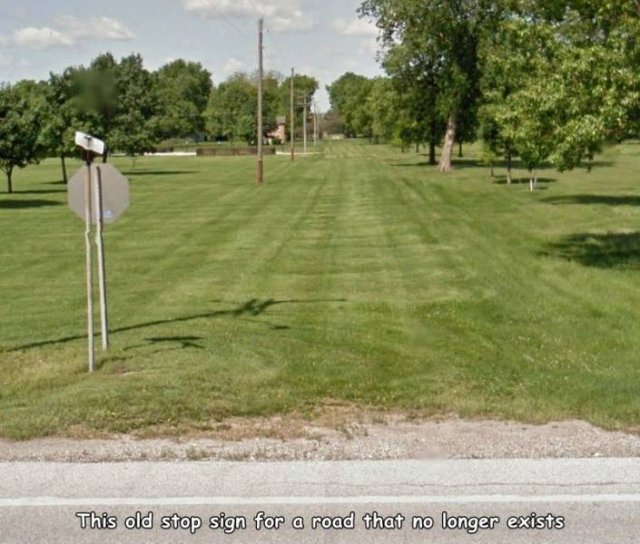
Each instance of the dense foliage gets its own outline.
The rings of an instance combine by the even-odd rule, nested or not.
[[[156,149],[170,147],[177,141],[240,141],[255,145],[257,136],[257,74],[235,74],[215,87],[211,73],[200,64],[179,59],[171,62],[155,72],[146,70],[142,56],[134,54],[119,60],[107,52],[97,57],[87,66],[69,67],[60,74],[50,74],[49,80],[41,82],[25,81],[0,87],[0,168],[7,174],[8,188],[12,191],[12,172],[46,156],[55,156],[61,160],[63,181],[67,181],[66,159],[75,154],[74,133],[77,129],[90,133],[106,141],[111,153],[118,152],[134,157]],[[265,139],[276,127],[278,118],[289,117],[291,79],[270,72],[264,76],[264,120]],[[302,126],[302,96],[311,102],[319,83],[309,76],[296,75],[294,81],[296,126]]]
[[[532,186],[536,179],[536,169],[549,162],[561,171],[590,164],[603,144],[640,136],[640,1],[596,2],[581,0],[365,0],[359,12],[375,22],[380,32],[380,58],[388,77],[370,80],[348,72],[328,88],[333,111],[344,120],[346,134],[393,141],[404,147],[414,143],[429,145],[430,164],[436,164],[436,144],[444,141],[439,168],[444,171],[451,170],[453,144],[482,139],[486,161],[492,165],[504,159],[509,171],[516,156],[531,172]]]

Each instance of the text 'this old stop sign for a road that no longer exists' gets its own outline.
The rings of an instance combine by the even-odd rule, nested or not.
[[[91,191],[92,223],[96,223],[98,219],[95,194],[97,180],[101,181],[103,220],[106,224],[114,223],[126,210],[130,204],[130,196],[129,181],[112,164],[93,164],[91,168]],[[69,180],[68,193],[68,201],[70,209],[79,217],[85,219],[85,206],[87,179],[87,170],[84,166]]]

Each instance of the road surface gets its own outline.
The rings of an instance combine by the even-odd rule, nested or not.
[[[481,543],[530,544],[534,543],[633,544],[640,542],[640,459],[598,459],[590,460],[415,461],[278,463],[149,463],[86,464],[0,463],[0,540],[1,544],[256,543]]]

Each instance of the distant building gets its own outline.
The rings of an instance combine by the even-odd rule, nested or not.
[[[283,116],[279,116],[281,117],[277,117],[276,123],[277,127],[272,131],[268,135],[269,139],[274,140],[278,139],[280,143],[284,143],[286,140],[286,123],[287,119]]]

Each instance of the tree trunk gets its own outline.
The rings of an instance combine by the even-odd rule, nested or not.
[[[9,194],[12,194],[13,192],[12,176],[13,168],[10,168],[6,170],[7,180],[7,189]]]
[[[66,164],[65,155],[63,151],[60,156],[63,180],[64,184],[68,184],[68,178]]]
[[[490,174],[493,179],[495,176],[495,166],[493,162],[491,162],[490,167]]]
[[[461,142],[459,142],[459,152],[458,156],[459,158],[463,158],[463,143]]]
[[[513,182],[512,173],[512,155],[510,151],[508,152],[507,161],[507,182],[510,186]]]
[[[438,164],[436,156],[436,142],[432,139],[429,143],[429,165],[435,166]]]
[[[452,161],[453,148],[455,143],[457,124],[455,116],[451,115],[449,119],[439,167],[440,172],[449,172],[453,170]]]
[[[435,122],[432,122],[430,128],[429,151],[429,165],[434,166],[438,164],[436,156],[437,138],[437,126]]]
[[[416,148],[415,146],[416,152],[417,153],[421,152],[420,151],[420,144],[418,143],[416,143]]]
[[[531,169],[529,171],[529,178],[530,192],[533,192],[534,190],[534,183],[535,185],[534,179],[536,176],[535,171]]]

